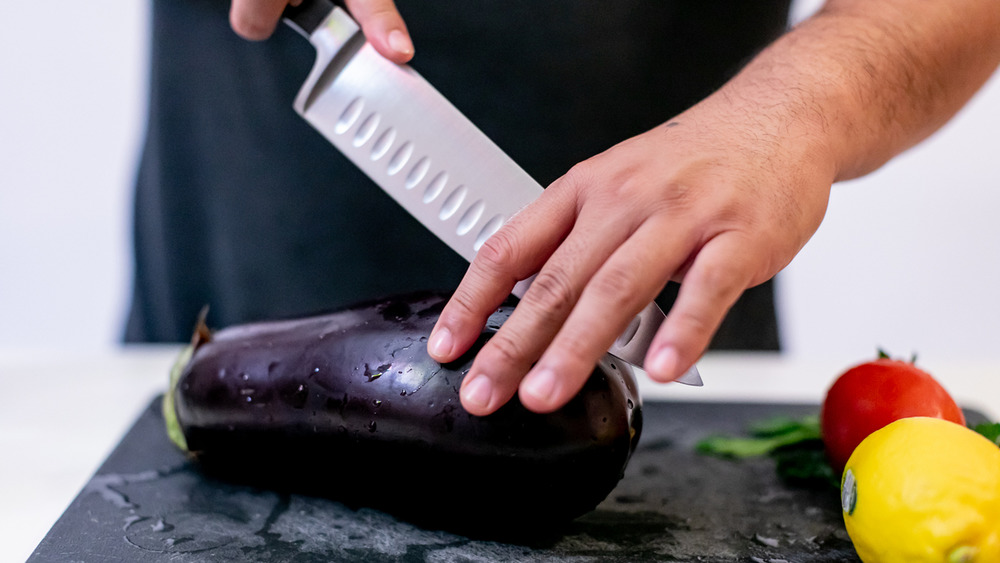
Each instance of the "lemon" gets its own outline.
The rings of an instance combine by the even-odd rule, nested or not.
[[[936,418],[915,417],[898,420],[873,433],[863,440],[848,460],[842,479],[841,496],[846,527],[858,554],[865,563],[914,563],[925,562],[948,563],[1000,563],[1000,449],[988,439],[961,425]]]

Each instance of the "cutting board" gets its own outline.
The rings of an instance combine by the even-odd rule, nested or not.
[[[488,537],[470,538],[443,530],[424,529],[373,509],[348,507],[335,500],[274,492],[206,478],[166,437],[158,399],[154,400],[28,559],[31,563],[129,561],[160,562],[240,561],[295,562],[343,561],[374,562],[602,561],[801,562],[858,562],[842,523],[838,492],[833,488],[805,488],[788,485],[778,478],[772,459],[731,460],[702,455],[693,450],[697,441],[709,434],[743,434],[748,423],[778,415],[798,416],[817,413],[816,405],[790,405],[648,402],[643,405],[644,425],[641,440],[621,483],[597,509],[558,529],[529,540],[512,542]]]

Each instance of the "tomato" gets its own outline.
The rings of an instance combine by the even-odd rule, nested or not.
[[[962,411],[943,387],[929,374],[909,362],[882,357],[876,360],[855,366],[838,377],[827,393],[820,414],[821,431],[828,459],[836,472],[841,473],[854,449],[871,433],[898,419],[917,416],[940,418],[964,425],[965,421]]]

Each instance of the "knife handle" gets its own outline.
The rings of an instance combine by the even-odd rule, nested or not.
[[[323,22],[332,11],[337,4],[331,0],[304,0],[297,6],[288,5],[285,9],[282,16],[286,23],[306,38],[309,38],[312,34]]]

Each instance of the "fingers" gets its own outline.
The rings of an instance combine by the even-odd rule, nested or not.
[[[563,406],[582,388],[597,362],[639,310],[646,306],[662,288],[672,273],[684,262],[689,242],[681,237],[665,240],[663,234],[670,227],[664,219],[653,219],[645,222],[601,264],[590,280],[568,318],[537,363],[520,382],[518,393],[521,403],[534,412],[550,412]]]
[[[405,24],[392,0],[347,0],[345,3],[352,16],[359,24],[367,39],[378,52],[388,59],[401,64],[412,59],[414,52],[413,44]],[[272,35],[287,5],[299,5],[302,0],[232,0],[230,12],[230,25],[237,34],[248,40],[264,40]]]
[[[571,192],[545,191],[536,202],[517,215],[483,245],[464,278],[442,313],[429,339],[428,352],[441,363],[454,360],[476,340],[486,319],[509,294],[515,283],[532,275],[540,268],[545,259],[553,254],[572,226],[576,213],[562,211],[573,204]],[[502,328],[479,354],[463,383],[461,394],[465,408],[475,414],[488,414],[503,404],[513,395],[520,377],[512,380],[509,374],[517,372],[522,375],[547,341],[521,338],[512,327],[534,323],[536,331],[555,331],[560,323],[539,315],[524,317],[532,312],[523,303],[536,298],[547,284],[543,276],[542,283],[531,287],[522,302]],[[516,270],[509,270],[511,264],[516,264]]]
[[[466,379],[476,386],[463,388],[463,404],[474,414],[489,412],[497,406],[493,402],[496,398],[506,402],[518,389],[523,377],[557,334],[576,303],[582,287],[580,280],[588,279],[620,242],[607,230],[580,228],[573,231],[551,256],[530,287],[521,302],[491,341],[479,352]],[[556,401],[567,394],[571,396],[582,386],[582,379],[574,376],[582,372],[589,374],[593,364],[574,370],[555,369],[536,375],[520,393],[522,403],[531,410],[542,411],[552,410],[548,396],[554,396]],[[492,388],[488,401],[483,401],[487,382]]]
[[[502,228],[488,239],[478,252],[459,286],[442,312],[428,340],[428,351],[433,358],[442,363],[456,360],[477,339],[487,318],[510,293],[516,283],[536,273],[545,259],[552,254],[572,227],[576,214],[563,211],[573,201],[561,192],[546,190],[535,202],[516,215]]]
[[[288,0],[232,0],[230,11],[230,25],[237,34],[246,39],[257,41],[267,39],[274,31],[281,17],[284,8],[289,4]],[[298,4],[302,0],[297,0],[293,3]]]
[[[368,41],[381,55],[394,62],[402,64],[409,61],[414,56],[414,48],[410,36],[403,19],[392,0],[346,0],[346,5],[351,14],[360,25]]]
[[[726,314],[746,288],[752,285],[754,252],[749,252],[739,236],[727,234],[714,238],[700,250],[690,268],[685,275],[676,300],[650,346],[644,364],[645,371],[653,379],[660,382],[673,381],[694,364],[707,347]]]
[[[647,360],[647,370],[656,381],[676,380],[702,354],[725,315],[750,281],[754,260],[742,237],[724,232],[699,249],[692,230],[679,227],[669,216],[650,216],[622,241],[614,234],[624,227],[613,220],[602,223],[611,226],[601,230],[585,210],[576,220],[576,226],[555,249],[518,307],[493,339],[480,351],[459,391],[464,408],[475,416],[494,412],[516,393],[525,407],[539,413],[554,411],[568,402],[583,386],[599,359],[638,311],[649,303],[675,273],[687,267],[680,297],[652,344]],[[460,287],[459,310],[451,302],[445,310],[459,318],[465,314],[468,332],[451,352],[456,355],[476,338],[484,320],[513,284],[514,278],[501,281],[484,273],[492,268],[483,264]],[[478,311],[476,296],[494,294],[491,306]],[[443,320],[434,332],[448,326],[451,320]],[[554,228],[548,236],[558,238],[559,228]],[[688,268],[692,248],[698,252]],[[511,225],[513,232],[525,225]],[[549,256],[546,246],[538,250]]]

